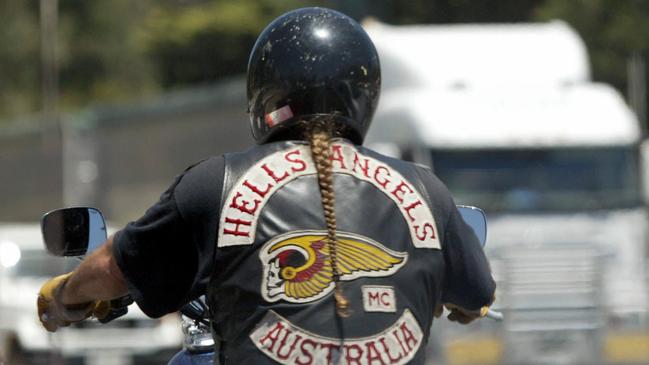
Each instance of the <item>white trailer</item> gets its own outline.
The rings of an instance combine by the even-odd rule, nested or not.
[[[640,328],[647,325],[648,300],[646,267],[648,229],[645,145],[639,123],[618,92],[608,85],[592,82],[585,44],[570,27],[560,21],[537,24],[501,25],[410,26],[395,27],[378,24],[367,24],[368,32],[376,44],[382,62],[384,85],[378,110],[365,144],[391,154],[431,166],[452,191],[457,203],[481,206],[488,215],[488,255],[505,260],[513,252],[527,251],[522,257],[554,250],[581,256],[586,248],[601,257],[590,270],[570,272],[570,264],[560,269],[550,261],[538,267],[539,292],[550,284],[542,280],[556,276],[556,290],[592,291],[592,314],[602,313],[599,324]],[[569,295],[556,300],[554,310],[569,309],[573,306]],[[502,290],[508,288],[505,267],[496,272]],[[512,296],[504,293],[498,303],[506,309],[514,306]],[[537,324],[549,324],[549,319],[536,317]],[[582,282],[583,286],[568,286],[567,282]],[[581,249],[563,251],[567,246]],[[595,269],[600,275],[588,276]],[[548,361],[560,364],[556,358]]]

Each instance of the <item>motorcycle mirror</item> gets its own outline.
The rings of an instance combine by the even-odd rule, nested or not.
[[[460,214],[466,223],[472,228],[478,239],[482,247],[484,247],[486,242],[487,229],[486,222],[486,217],[484,212],[479,208],[472,206],[457,205],[457,207]]]
[[[101,212],[95,208],[81,207],[64,208],[51,211],[45,214],[41,220],[41,230],[46,248],[52,254],[56,256],[81,256],[90,253],[106,241],[107,235],[105,220]]]
[[[487,226],[486,225],[486,215],[481,209],[473,206],[468,206],[458,205],[457,207],[460,214],[466,223],[472,228],[478,239],[482,247],[484,247],[486,243]],[[489,309],[486,316],[497,321],[502,321],[504,317],[502,313]]]

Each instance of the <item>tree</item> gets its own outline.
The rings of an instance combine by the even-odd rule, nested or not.
[[[85,105],[98,102],[117,102],[135,99],[150,94],[158,89],[149,59],[134,41],[134,35],[149,7],[148,1],[136,2],[125,0],[97,1],[67,0],[58,2],[57,59],[59,73],[60,109],[64,110],[77,109]],[[41,111],[41,45],[39,1],[11,1],[5,0],[0,6],[0,33],[2,37],[0,44],[0,118],[5,119]]]
[[[627,91],[627,62],[633,53],[641,54],[647,61],[649,53],[649,1],[643,0],[575,0],[571,1],[557,0],[547,0],[543,6],[539,9],[534,19],[543,20],[560,18],[565,20],[573,26],[585,41],[590,54],[594,79],[612,84],[623,93]]]
[[[65,0],[60,2],[59,50],[61,102],[64,107],[72,108],[97,102],[121,102],[149,95],[158,89],[150,61],[135,40],[135,36],[151,6],[148,1],[110,0],[106,1]]]
[[[259,32],[275,17],[287,10],[312,4],[316,2],[289,0],[285,1],[271,0],[239,0],[237,1],[205,1],[189,3],[169,1],[156,7],[148,15],[138,35],[138,41],[156,64],[159,78],[163,87],[171,87],[181,85],[210,82],[223,77],[245,73],[249,53]]]
[[[91,103],[109,103],[129,101],[154,94],[163,89],[213,82],[224,77],[245,73],[248,55],[258,34],[268,22],[287,10],[310,5],[326,6],[342,11],[359,20],[371,15],[390,24],[482,22],[520,22],[561,18],[571,24],[584,38],[590,52],[595,80],[611,83],[622,91],[626,91],[626,62],[633,52],[649,57],[649,0],[486,0],[478,2],[470,0],[304,0],[181,0],[137,1],[121,0],[101,1],[59,0],[59,28],[60,110],[76,109]],[[37,1],[25,2],[4,0],[0,6],[0,30],[3,38],[0,44],[0,119],[38,111],[41,107],[39,10]]]
[[[0,34],[4,35],[0,44],[0,118],[14,117],[34,111],[40,106],[38,96],[40,92],[39,33],[37,11],[26,1],[4,1],[0,10]]]

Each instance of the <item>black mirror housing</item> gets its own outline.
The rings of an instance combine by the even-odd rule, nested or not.
[[[484,211],[477,207],[471,206],[458,205],[457,207],[460,214],[468,226],[472,228],[482,247],[486,245],[487,231],[486,217]]]
[[[107,235],[105,220],[101,212],[95,208],[83,207],[75,207],[73,208],[64,208],[51,211],[45,214],[41,220],[41,230],[46,248],[52,254],[56,256],[82,256],[92,251],[106,241]]]

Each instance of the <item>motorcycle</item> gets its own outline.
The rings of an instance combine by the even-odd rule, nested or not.
[[[46,248],[50,254],[57,256],[76,257],[81,260],[105,242],[107,238],[107,230],[105,220],[101,212],[95,208],[83,207],[56,209],[45,214],[41,221],[41,230]],[[184,336],[183,349],[173,356],[167,365],[214,365],[215,345],[211,332],[208,307],[203,296],[183,306],[180,310],[182,320],[181,326]],[[458,206],[459,211],[465,221],[474,231],[483,248],[486,242],[486,218],[484,213],[481,209],[470,206]],[[107,323],[126,314],[133,300],[129,295],[111,301],[111,310],[107,316],[98,320],[102,323]],[[497,320],[503,320],[503,314],[490,310],[487,317]]]

